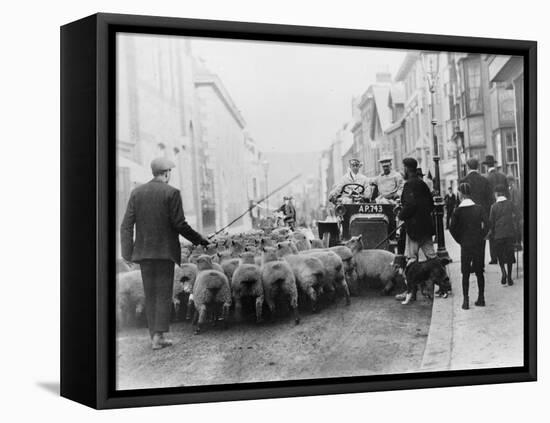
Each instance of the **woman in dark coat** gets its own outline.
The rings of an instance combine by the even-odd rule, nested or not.
[[[461,202],[455,210],[451,219],[450,232],[453,237],[461,246],[461,265],[463,296],[463,303],[462,308],[466,310],[469,309],[469,280],[471,272],[476,274],[478,286],[478,298],[474,305],[479,306],[485,306],[484,289],[485,285],[484,274],[484,239],[488,230],[488,224],[485,212],[481,206],[473,202],[471,198],[471,188],[469,183],[461,183],[458,189]]]
[[[502,273],[501,284],[504,285],[508,284],[509,286],[513,285],[512,274],[512,266],[515,261],[514,254],[514,243],[517,238],[519,215],[512,201],[506,198],[506,187],[498,184],[495,188],[495,194],[496,202],[491,206],[489,221],[490,236],[493,241],[496,255]]]

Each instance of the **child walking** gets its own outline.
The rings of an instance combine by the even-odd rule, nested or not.
[[[515,262],[514,253],[514,243],[517,237],[517,226],[519,219],[518,213],[512,201],[505,197],[506,187],[503,185],[497,185],[494,190],[496,201],[491,207],[489,219],[489,237],[493,240],[495,252],[502,272],[501,284],[505,286],[509,286],[513,285],[512,274],[512,267]]]
[[[484,287],[485,289],[483,247],[484,239],[488,231],[488,223],[486,213],[480,205],[475,204],[471,198],[471,187],[469,183],[461,183],[458,188],[460,203],[453,213],[449,229],[452,236],[461,245],[461,266],[462,280],[463,300],[462,309],[466,310],[469,309],[469,280],[471,272],[476,274],[478,286],[478,298],[474,305],[479,306],[485,306]]]

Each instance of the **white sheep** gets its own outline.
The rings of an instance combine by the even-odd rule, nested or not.
[[[231,289],[235,306],[235,315],[237,320],[242,320],[242,300],[249,297],[255,301],[256,320],[259,324],[262,320],[262,310],[264,299],[264,293],[261,276],[261,268],[255,264],[255,258],[253,253],[249,252],[245,252],[241,254],[242,262],[235,270],[232,276],[231,283]]]
[[[224,326],[227,326],[227,318],[231,302],[231,292],[229,282],[224,273],[217,270],[213,270],[212,258],[207,255],[201,255],[197,260],[197,267],[199,271],[193,289],[193,298],[195,310],[193,325],[196,325],[195,334],[199,334],[202,330],[206,321],[208,312],[214,316],[218,306],[222,306],[222,314],[220,320],[224,321]]]
[[[294,273],[287,262],[279,259],[275,248],[271,247],[262,247],[262,258],[261,277],[265,301],[271,313],[271,319],[274,320],[276,304],[276,301],[281,298],[288,301],[294,315],[295,324],[299,324],[300,320],[298,309],[298,293]]]

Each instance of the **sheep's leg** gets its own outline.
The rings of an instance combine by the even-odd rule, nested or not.
[[[242,302],[240,297],[235,297],[234,300],[235,304],[235,308],[234,312],[235,320],[236,322],[240,322],[243,320],[242,309]]]
[[[313,287],[311,286],[307,288],[307,295],[311,302],[311,311],[313,312],[317,312],[317,293]]]
[[[270,320],[272,323],[275,319],[275,303],[273,298],[271,294],[269,292],[268,295],[265,296],[265,300],[269,309],[270,313]]]
[[[173,320],[177,321],[179,317],[180,305],[180,300],[176,297],[173,298],[173,303],[175,319]]]
[[[229,311],[231,304],[230,302],[227,302],[223,304],[222,311],[222,315],[221,319],[223,322],[223,328],[226,329],[228,328],[228,319]]]
[[[298,291],[294,290],[290,293],[290,305],[293,312],[295,323],[296,325],[300,323],[300,318],[298,308],[298,297],[297,292]]]
[[[256,299],[256,305],[255,303],[256,311],[256,321],[257,323],[261,323],[263,321],[262,316],[262,312],[264,299],[263,294],[262,296],[258,296]]]
[[[199,334],[204,326],[204,324],[207,318],[207,308],[205,304],[201,304],[196,313],[198,313],[198,324],[196,329],[195,330],[195,334]]]
[[[350,293],[348,285],[346,280],[344,279],[342,279],[340,285],[341,289],[343,289],[344,293],[345,300],[346,302],[346,306],[349,306],[351,302],[350,299]]]
[[[190,320],[193,315],[195,310],[194,303],[192,296],[190,296],[188,300],[187,306],[187,310],[185,319],[188,320]]]
[[[198,310],[195,308],[193,312],[193,317],[192,324],[193,326],[197,325],[199,316]]]

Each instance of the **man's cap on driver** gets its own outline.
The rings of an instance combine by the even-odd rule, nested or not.
[[[383,165],[391,164],[392,160],[392,157],[386,156],[381,158],[380,158],[379,162],[382,166]]]
[[[349,164],[352,165],[357,164],[361,164],[361,161],[359,159],[355,158],[351,158],[349,161]]]

